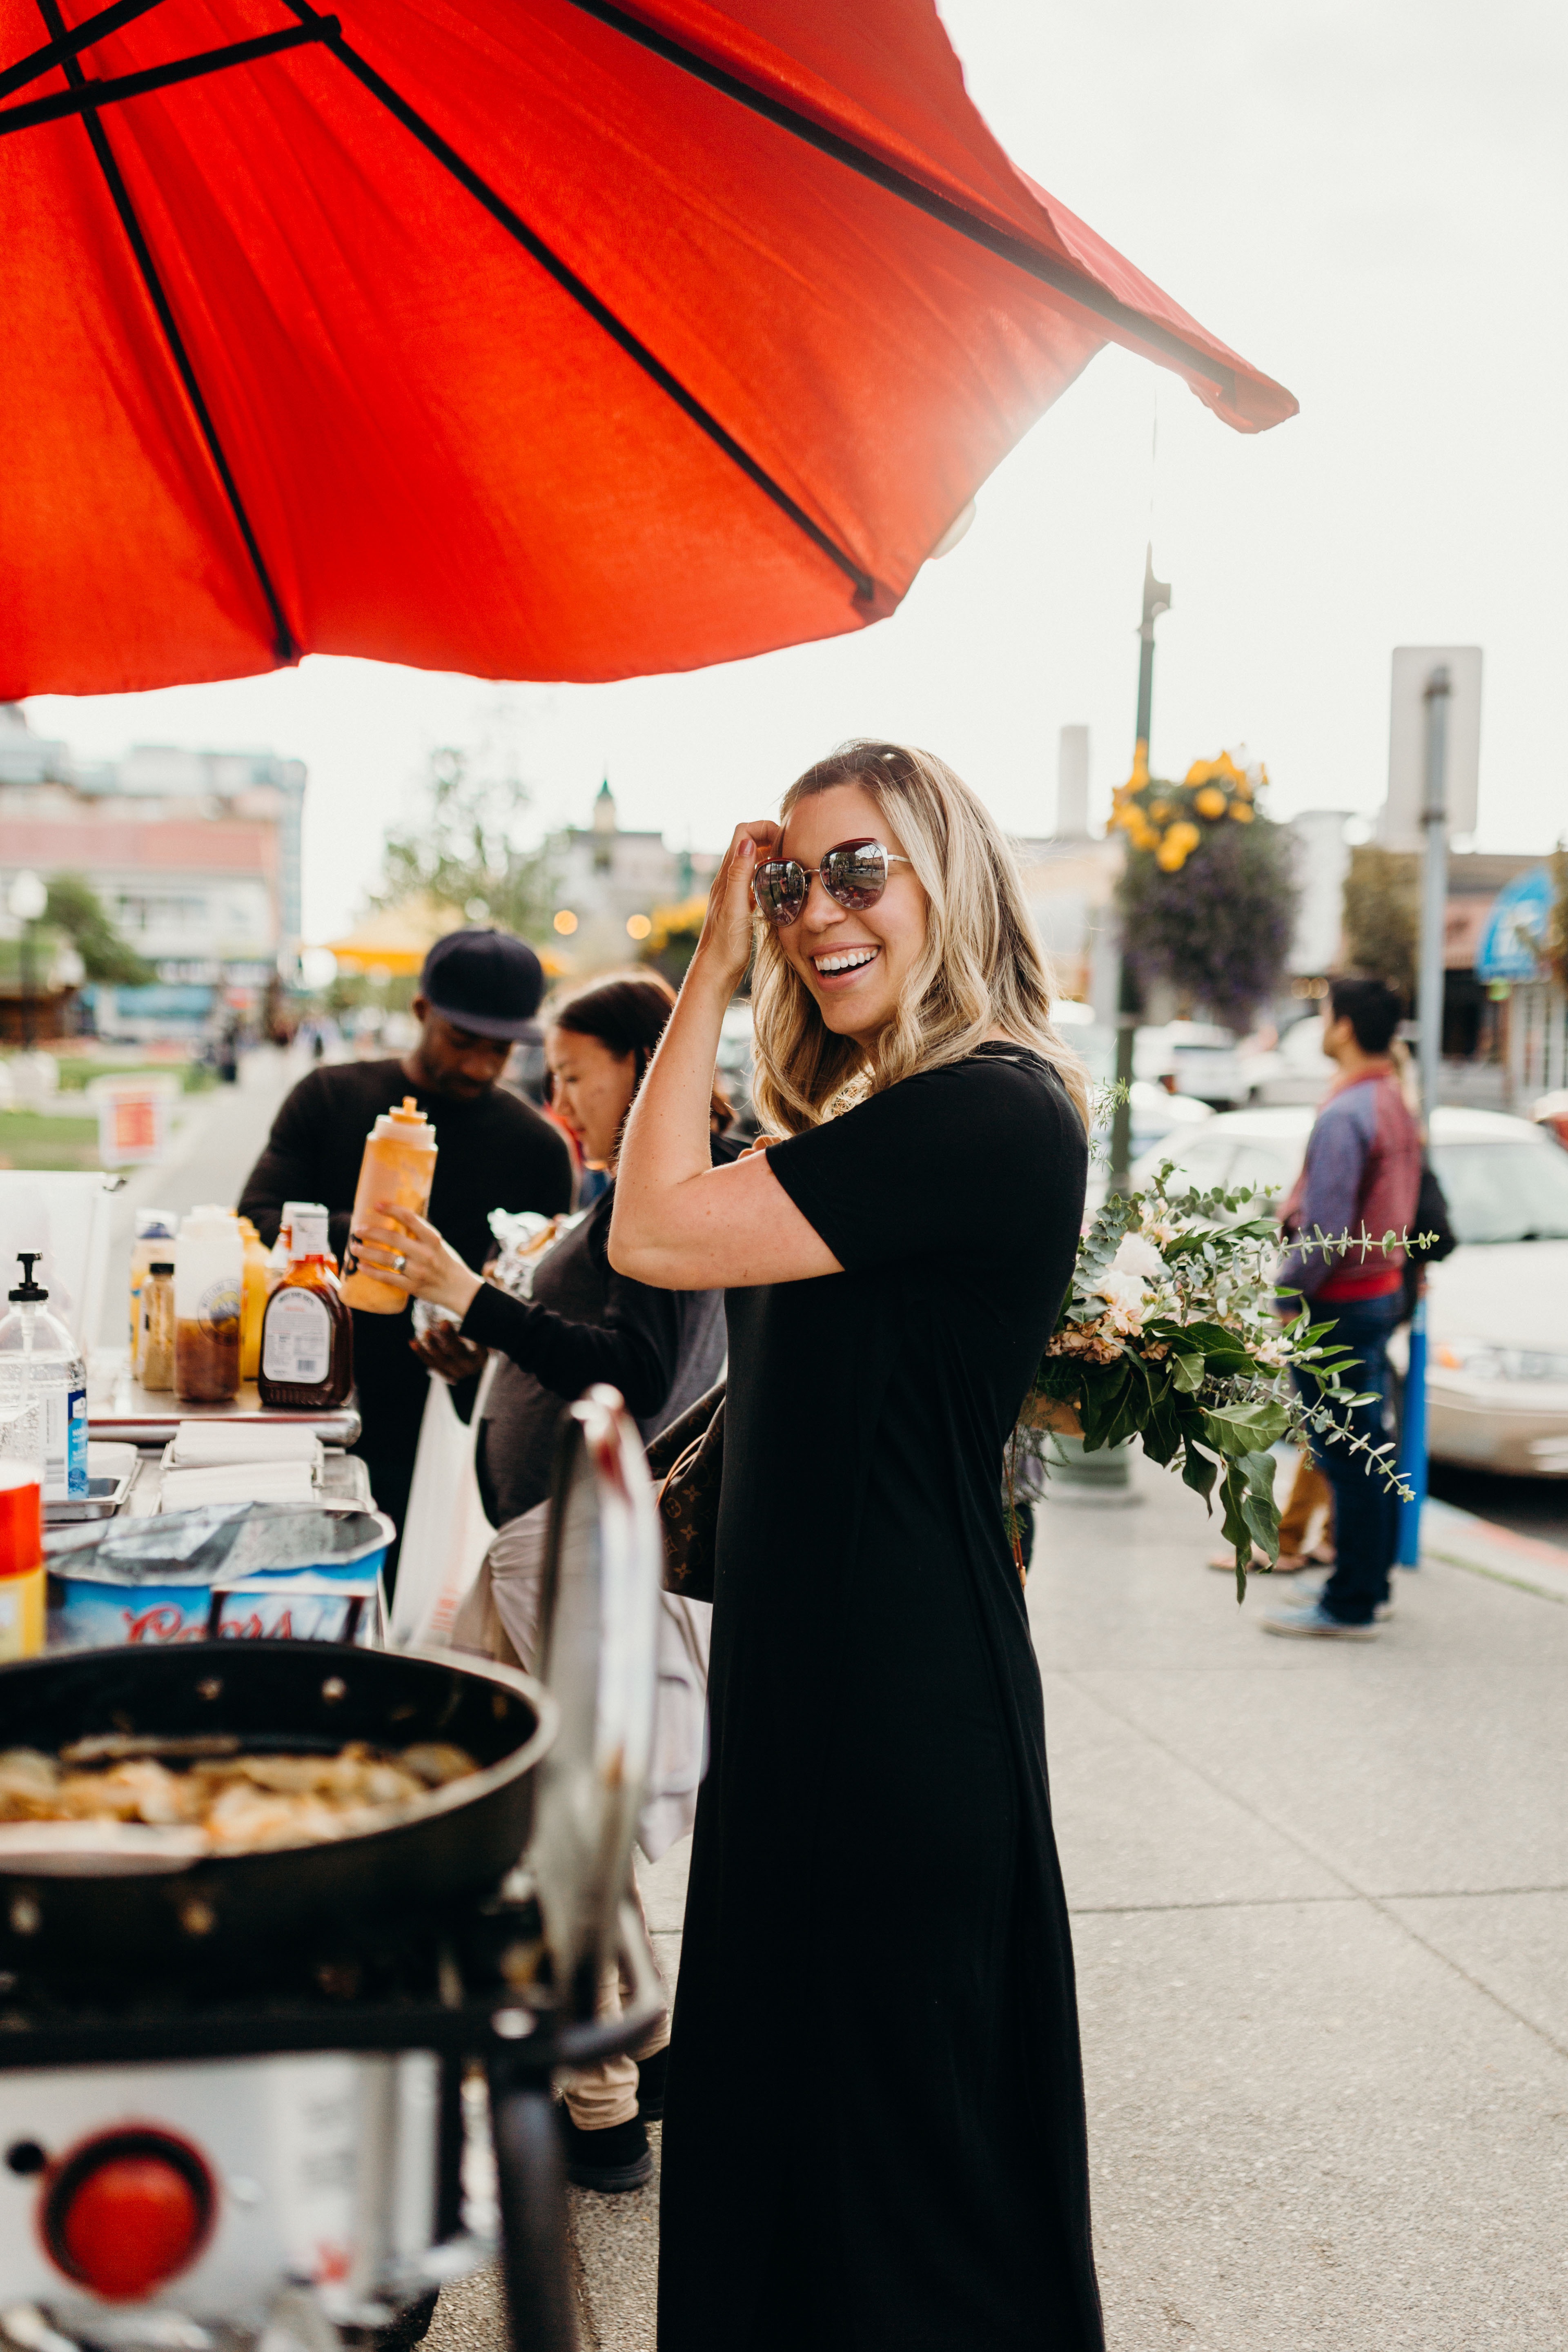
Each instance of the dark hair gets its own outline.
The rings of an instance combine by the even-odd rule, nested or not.
[[[657,971],[643,971],[605,976],[553,1001],[545,1010],[548,1026],[595,1038],[618,1057],[635,1056],[635,1092],[640,1086],[677,999],[674,988]],[[718,1133],[728,1128],[734,1117],[733,1107],[715,1077],[710,1102],[710,1122]]]
[[[1369,1055],[1386,1055],[1404,1013],[1402,999],[1387,983],[1374,978],[1342,976],[1330,978],[1329,995],[1333,1019],[1348,1019],[1361,1050]]]

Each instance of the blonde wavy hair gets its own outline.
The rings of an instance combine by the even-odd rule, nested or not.
[[[871,795],[910,862],[929,903],[926,941],[898,1010],[868,1059],[855,1040],[828,1031],[773,928],[759,919],[752,986],[756,1066],[751,1091],[764,1132],[799,1133],[905,1077],[963,1060],[997,1026],[1052,1065],[1088,1129],[1091,1091],[1087,1066],[1052,1026],[1053,972],[1027,907],[1012,846],[979,797],[942,761],[923,751],[883,741],[851,740],[812,767],[788,788],[780,805],[784,820],[805,798],[845,783],[856,784]]]

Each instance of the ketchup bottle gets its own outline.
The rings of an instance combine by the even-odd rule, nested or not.
[[[262,1405],[297,1411],[310,1411],[339,1406],[353,1386],[353,1318],[342,1296],[328,1238],[329,1212],[318,1204],[293,1204],[288,1271],[268,1301],[262,1328],[258,1390]]]

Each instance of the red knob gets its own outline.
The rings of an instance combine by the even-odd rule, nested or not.
[[[45,2209],[45,2238],[53,2259],[68,2275],[107,2300],[132,2300],[144,2296],[188,2266],[205,2241],[213,2209],[210,2184],[199,2159],[178,2141],[151,2131],[111,2135],[75,2151],[52,2180]]]

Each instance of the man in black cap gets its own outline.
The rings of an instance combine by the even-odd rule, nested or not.
[[[412,1009],[422,1034],[405,1057],[322,1066],[300,1081],[282,1105],[238,1205],[269,1245],[275,1241],[285,1200],[320,1201],[329,1210],[331,1247],[342,1260],[364,1143],[376,1118],[411,1095],[436,1129],[438,1154],[428,1215],[470,1265],[482,1265],[492,1246],[487,1213],[494,1208],[554,1214],[571,1207],[571,1156],[561,1132],[532,1105],[498,1087],[513,1040],[530,1030],[545,985],[539,959],[524,942],[493,929],[448,934],[430,948]],[[407,1308],[393,1315],[354,1312],[354,1368],[363,1432],[356,1450],[366,1461],[376,1504],[403,1528],[429,1375],[414,1351]]]

